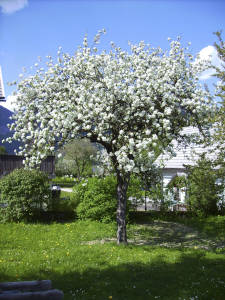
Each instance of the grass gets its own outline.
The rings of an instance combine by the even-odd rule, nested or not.
[[[63,191],[61,190],[60,194],[60,198],[63,198],[61,199],[66,198],[68,197],[69,198],[71,194],[71,192]]]
[[[202,235],[213,237],[219,240],[220,239],[224,239],[225,235],[225,216],[213,216],[205,217],[189,216],[185,217],[186,213],[182,214],[166,213],[163,214],[159,212],[151,212],[147,211],[149,212],[139,212],[137,216],[136,214],[134,220],[139,223],[150,223],[154,220],[161,220],[175,222],[182,224],[200,231]]]
[[[220,216],[214,217],[216,216],[209,216],[211,217],[204,218],[200,218],[194,217],[186,220],[184,219],[178,219],[178,221],[185,224],[193,227],[199,230],[205,234],[211,236],[216,237],[219,239],[224,239],[225,235],[225,216]]]
[[[224,248],[206,247],[200,247],[205,244],[205,239],[214,243],[221,242],[221,235],[224,229],[220,227],[224,223],[225,217],[215,217],[204,221],[200,219],[198,225],[194,224],[194,230],[185,224],[153,218],[143,224],[129,224],[128,229],[128,237],[131,243],[127,246],[117,246],[114,240],[116,224],[101,224],[97,222],[79,221],[62,224],[0,224],[0,281],[34,280],[39,279],[51,279],[54,287],[63,290],[65,300],[80,299],[86,300],[93,299],[101,300],[108,299],[118,300],[135,299],[163,299],[167,300],[202,299],[219,300],[224,299],[225,289],[225,255]],[[214,232],[214,237],[210,234]],[[102,243],[103,240],[108,242]]]
[[[66,177],[54,177],[56,178],[52,179],[52,183],[56,185],[58,185],[62,187],[72,187],[76,184],[76,180],[75,182],[74,178]]]

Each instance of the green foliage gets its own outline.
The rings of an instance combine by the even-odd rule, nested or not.
[[[91,160],[87,160],[82,168],[80,172],[80,178],[78,175],[78,171],[76,163],[72,160],[68,160],[63,157],[64,158],[57,159],[55,169],[55,173],[57,177],[73,176],[74,177],[79,180],[81,180],[81,177],[84,178],[90,177],[92,174],[92,162]],[[79,161],[76,162],[79,164],[83,163],[79,160]]]
[[[57,158],[56,160],[55,169],[55,173],[58,179],[59,178],[64,177],[66,175],[72,175],[73,169],[72,171],[71,165],[62,158]]]
[[[225,68],[224,64],[225,60],[225,43],[222,38],[222,31],[218,31],[214,33],[217,36],[219,43],[216,43],[215,41],[214,45],[217,51],[217,53],[219,57],[223,64],[224,65],[220,65],[220,67],[216,66],[214,66],[214,68],[216,71],[216,72],[215,76],[221,80],[220,90],[218,91],[218,95],[221,99],[223,104],[224,105],[225,103]],[[224,106],[223,105],[223,107],[224,110]]]
[[[224,165],[225,150],[224,146],[225,140],[225,89],[225,43],[222,38],[222,31],[218,31],[214,33],[216,35],[218,39],[218,43],[215,42],[214,45],[216,49],[221,62],[222,62],[218,68],[218,66],[214,66],[215,72],[214,76],[217,78],[217,90],[216,94],[217,98],[217,102],[219,103],[215,116],[213,120],[215,129],[214,128],[213,135],[211,141],[212,142],[214,143],[219,150],[219,156],[218,154],[219,159],[223,161]]]
[[[151,199],[157,201],[163,198],[162,189],[162,173],[160,169],[152,163],[151,166],[148,166],[148,169],[141,172],[137,175],[131,175],[127,193],[128,198],[132,196],[132,204],[135,209],[136,209],[138,205],[141,205],[145,203],[147,209],[147,205],[146,201],[147,197]],[[147,165],[149,164],[149,158],[147,154],[143,153],[143,158],[146,162],[146,166]]]
[[[187,188],[187,180],[186,176],[182,175],[182,176],[175,175],[169,183],[164,191],[164,202],[165,210],[167,210],[172,206],[179,204],[181,200],[180,197],[180,190],[184,189],[182,188]]]
[[[199,161],[198,159],[197,165],[192,167],[192,166],[187,167],[188,175],[188,196],[187,200],[190,210],[194,211],[199,215],[214,215],[218,213],[218,204],[221,199],[221,194],[224,188],[223,184],[218,184],[219,176],[219,172],[213,168],[212,162],[206,159],[203,155]]]
[[[214,238],[217,238],[219,240],[224,239],[225,235],[225,216],[217,215],[219,216],[211,216],[205,217],[191,216],[186,218],[182,217],[177,217],[174,221],[185,224],[186,225],[196,229],[204,234]]]
[[[75,212],[77,205],[78,207],[79,202],[77,201],[77,197],[75,197],[73,192],[61,192],[61,197],[54,202],[52,206],[52,209],[55,214],[55,212],[66,213],[70,213],[70,214],[75,216]]]
[[[117,199],[116,186],[117,184],[115,176],[112,175],[102,178],[93,177],[83,181],[79,184],[74,187],[74,201],[79,204],[77,208],[77,214],[80,219],[84,219],[97,220],[104,222],[111,222],[116,220]],[[130,182],[127,193],[127,199],[131,197],[135,198],[138,202],[143,201],[141,200],[143,193],[141,186],[141,182],[138,177],[132,176]],[[127,219],[131,203],[127,200]]]
[[[107,176],[109,177],[101,178],[93,177],[81,182],[80,184],[74,187],[74,198],[80,202],[76,210],[77,214],[80,219],[85,219],[96,220],[104,222],[111,222],[116,220],[116,210],[117,206],[116,189],[116,178],[113,176]]]
[[[4,146],[0,146],[0,155],[4,155],[8,153],[7,152]]]
[[[177,176],[173,177],[173,179],[169,182],[168,187],[169,189],[173,189],[171,188],[175,187],[179,189],[186,187],[187,183],[187,181],[186,176],[182,175],[183,176]]]
[[[92,175],[92,168],[93,162],[91,157],[96,155],[97,149],[93,145],[88,139],[83,139],[79,140],[74,140],[67,144],[62,148],[60,152],[62,155],[62,159],[58,159],[56,166],[56,175],[61,176],[68,174],[75,176],[80,182],[82,178],[86,178]]]
[[[144,200],[143,198],[144,192],[142,187],[142,183],[140,177],[132,175],[130,179],[130,180],[127,192],[127,198],[132,197],[132,206],[135,210],[137,207],[137,206],[143,204]]]
[[[146,191],[150,191],[155,189],[157,186],[158,185],[162,183],[162,170],[153,163],[149,166],[147,170],[141,172],[139,175],[142,185],[142,186]],[[146,165],[150,164],[149,163],[149,159],[148,154],[146,160]],[[158,155],[160,153],[158,149],[157,151]]]
[[[55,183],[53,184],[58,185],[62,187],[72,187],[76,184],[77,180],[77,179],[72,176],[64,175],[66,176],[56,176],[53,180],[52,178],[52,183]]]
[[[11,173],[0,180],[1,201],[4,205],[0,210],[0,217],[1,221],[21,221],[23,220],[28,221],[35,217],[38,217],[39,214],[47,209],[50,203],[51,197],[51,192],[49,186],[49,181],[47,175],[41,171],[35,170],[16,169]]]

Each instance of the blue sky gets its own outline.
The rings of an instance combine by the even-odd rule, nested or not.
[[[38,56],[44,57],[49,54],[54,57],[60,45],[65,52],[73,53],[82,40],[86,33],[91,41],[99,29],[105,28],[107,33],[102,39],[101,48],[107,48],[111,40],[123,48],[128,49],[128,41],[135,43],[143,40],[157,47],[168,48],[168,36],[175,39],[178,35],[182,36],[182,42],[185,46],[190,40],[192,53],[195,55],[201,51],[205,56],[209,53],[214,54],[212,46],[216,39],[212,32],[225,29],[225,0],[144,0],[134,1],[116,0],[112,1],[104,0],[91,0],[0,0],[0,63],[2,70],[5,88],[5,94],[8,99],[5,106],[10,107],[10,101],[13,88],[8,86],[7,82],[17,80],[19,75],[22,71],[22,67],[28,68],[36,63]],[[209,76],[205,76],[206,82],[210,82]]]

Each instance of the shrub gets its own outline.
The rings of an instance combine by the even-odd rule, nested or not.
[[[82,182],[74,188],[74,192],[75,196],[79,199],[79,204],[77,208],[77,214],[78,218],[83,219],[97,220],[108,223],[106,222],[116,221],[116,210],[117,206],[116,191],[116,179],[112,176],[104,178],[100,178],[94,177]]]
[[[218,184],[219,174],[218,170],[214,169],[212,163],[203,156],[197,163],[197,165],[193,167],[188,166],[188,196],[187,200],[190,210],[193,211],[199,215],[214,215],[218,213],[218,204],[220,200],[220,196],[223,189],[224,188],[222,184]]]
[[[74,187],[74,201],[79,202],[76,212],[79,219],[86,219],[95,220],[107,223],[111,222],[116,220],[117,201],[116,184],[116,178],[113,176],[108,176],[104,178],[93,177],[83,181],[81,183]],[[128,201],[127,210],[127,216],[128,218],[129,207],[129,203]]]
[[[8,175],[2,178],[0,182],[1,201],[3,204],[0,210],[1,215],[0,216],[1,221],[27,221],[31,220],[35,217],[38,217],[42,211],[47,210],[50,203],[51,197],[51,192],[49,186],[49,182],[48,178],[46,174],[42,172],[37,170],[33,170],[17,169]]]

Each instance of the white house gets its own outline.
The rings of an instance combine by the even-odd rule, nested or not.
[[[167,154],[162,155],[157,159],[156,163],[159,164],[163,160],[163,186],[166,187],[169,183],[175,176],[179,176],[186,175],[185,165],[194,165],[199,158],[202,153],[207,153],[207,157],[213,160],[216,158],[215,152],[211,153],[210,148],[206,148],[206,147],[202,145],[190,144],[186,146],[179,146],[175,140],[171,142],[173,143],[175,155],[171,157]],[[183,133],[187,135],[191,134],[198,133],[198,128],[188,127],[183,130]],[[179,198],[182,204],[185,200],[185,190],[179,192]]]

